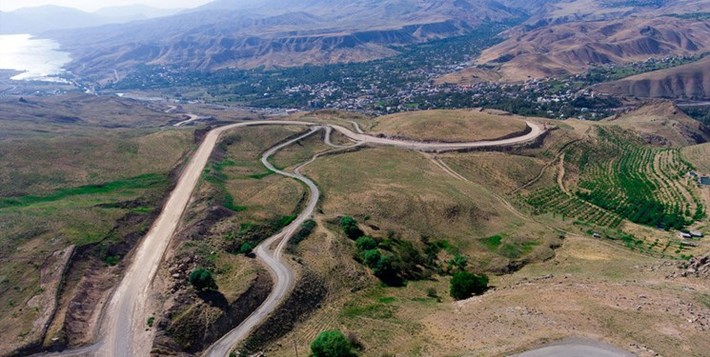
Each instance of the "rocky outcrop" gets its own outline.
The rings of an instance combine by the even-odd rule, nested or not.
[[[706,255],[698,257],[694,257],[689,260],[686,267],[684,267],[685,271],[683,273],[684,276],[690,276],[701,277],[706,279],[710,279],[710,254],[706,254]]]

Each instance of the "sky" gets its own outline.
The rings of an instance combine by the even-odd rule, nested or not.
[[[33,7],[47,5],[54,5],[59,6],[72,7],[91,12],[104,7],[121,6],[136,4],[140,4],[162,8],[193,8],[212,1],[210,0],[0,0],[0,11],[10,11],[24,7]]]

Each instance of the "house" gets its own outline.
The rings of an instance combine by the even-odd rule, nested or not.
[[[706,176],[702,176],[704,177],[700,177],[699,182],[702,185],[706,186],[710,186],[710,177]]]
[[[691,239],[692,237],[693,236],[689,233],[680,232],[679,235],[682,238],[687,239]]]
[[[689,232],[691,236],[696,238],[700,238],[704,237],[704,234],[702,232],[698,231],[691,231]]]

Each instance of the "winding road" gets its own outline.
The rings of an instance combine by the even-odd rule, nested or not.
[[[321,195],[315,183],[300,173],[300,169],[324,153],[318,154],[291,173],[277,169],[267,160],[276,152],[321,130],[326,130],[325,143],[339,150],[350,148],[332,144],[329,137],[334,129],[357,143],[353,146],[368,144],[393,146],[422,151],[446,151],[485,147],[512,145],[532,141],[544,133],[540,125],[530,122],[531,132],[523,136],[502,140],[465,143],[424,143],[375,137],[364,134],[355,126],[357,133],[341,126],[299,121],[275,120],[262,120],[233,124],[217,128],[209,132],[187,165],[158,218],[137,248],[123,279],[113,294],[102,316],[99,342],[90,350],[99,356],[149,356],[152,343],[152,333],[146,331],[146,320],[152,312],[148,306],[150,287],[170,241],[186,209],[195,188],[214,148],[223,133],[240,127],[267,125],[302,126],[311,127],[308,132],[272,148],[263,154],[261,161],[269,169],[278,174],[301,181],[309,187],[310,195],[306,207],[292,223],[280,232],[260,244],[255,250],[257,257],[270,271],[274,280],[274,288],[263,304],[243,322],[206,350],[205,355],[222,357],[228,355],[232,348],[242,341],[273,312],[286,297],[294,285],[294,272],[281,258],[285,246],[304,221],[311,217]]]

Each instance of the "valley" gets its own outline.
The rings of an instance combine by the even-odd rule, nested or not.
[[[710,47],[709,3],[704,0],[359,0],[213,0],[180,9],[159,0],[126,6],[119,1],[78,9],[57,0],[36,9],[0,4],[0,33],[15,44],[0,47],[0,182],[0,352],[0,356],[523,356],[704,356],[710,348],[710,240],[710,98],[707,91]]]

